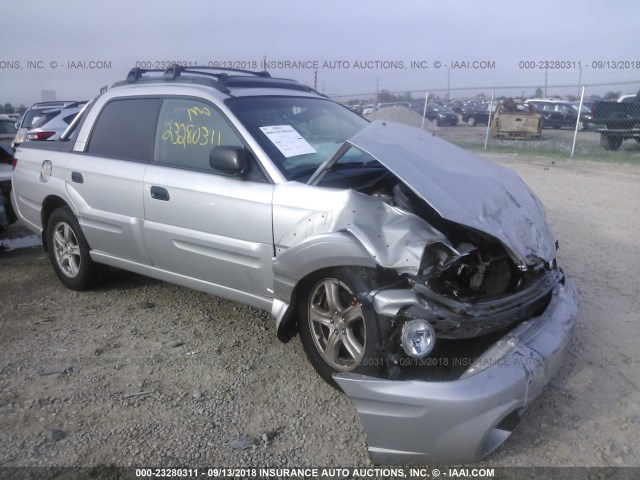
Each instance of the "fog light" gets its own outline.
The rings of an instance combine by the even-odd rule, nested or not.
[[[405,323],[402,330],[402,346],[405,352],[410,356],[414,358],[421,358],[425,357],[433,350],[435,343],[435,331],[428,321],[421,319],[416,319]]]

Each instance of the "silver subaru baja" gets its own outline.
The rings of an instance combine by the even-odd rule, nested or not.
[[[560,368],[577,310],[577,292],[556,261],[557,242],[550,232],[539,200],[515,173],[418,129],[390,122],[367,120],[296,81],[269,77],[267,73],[176,66],[162,72],[133,69],[128,77],[89,103],[57,142],[25,142],[15,151],[12,202],[22,222],[41,235],[56,274],[67,287],[79,290],[92,286],[110,265],[224,297],[273,313],[278,339],[287,342],[298,334],[311,363],[324,379],[352,398],[364,426],[372,459],[380,463],[421,464],[477,461],[491,452],[510,435],[523,413]]]

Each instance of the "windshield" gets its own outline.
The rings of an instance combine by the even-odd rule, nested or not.
[[[346,108],[329,100],[305,97],[238,97],[225,100],[227,105],[265,150],[288,179],[295,179],[310,175],[326,160],[332,157],[344,142],[367,125],[368,121]],[[351,149],[349,153],[341,158],[340,163],[345,164],[351,163],[360,165],[364,163],[358,152]]]

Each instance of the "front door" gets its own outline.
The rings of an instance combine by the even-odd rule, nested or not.
[[[199,100],[187,98],[171,98],[163,100],[156,137],[154,162],[146,168],[144,182],[145,239],[154,267],[182,275],[188,285],[262,308],[267,308],[271,301],[273,244],[272,227],[272,203],[273,185],[267,181],[255,162],[250,167],[250,171],[240,178],[226,176],[213,170],[209,164],[209,155],[213,147],[221,145],[245,147],[242,140],[216,108]]]

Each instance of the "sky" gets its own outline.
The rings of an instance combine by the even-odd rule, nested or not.
[[[532,97],[536,87],[547,88],[547,96],[579,93],[578,84],[587,84],[586,95],[617,91],[628,93],[640,90],[640,3],[635,0],[523,0],[519,1],[485,0],[432,1],[420,0],[238,0],[230,1],[204,0],[93,0],[21,1],[3,0],[3,26],[0,30],[0,104],[29,105],[55,96],[57,100],[84,100],[96,96],[101,88],[123,79],[133,66],[161,68],[174,61],[204,65],[219,65],[262,70],[265,58],[272,76],[294,78],[338,99],[373,96],[377,90],[412,93],[415,98],[428,90],[440,96],[463,97],[480,93]]]

